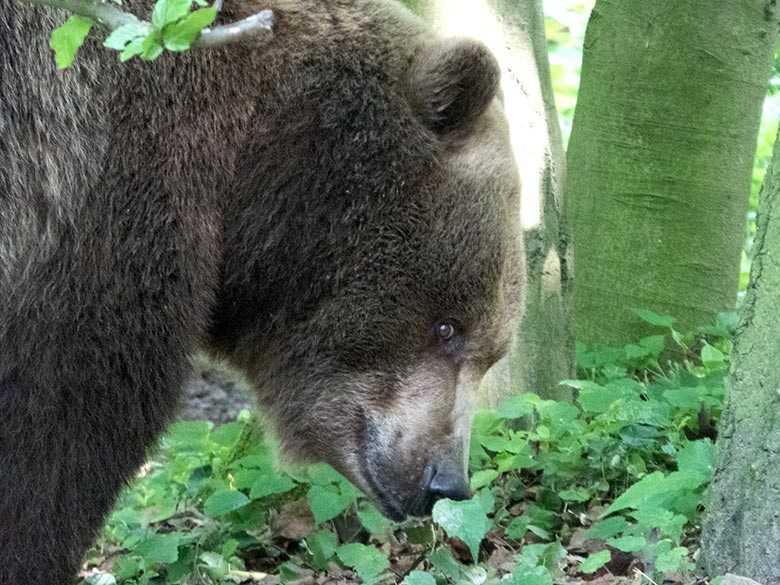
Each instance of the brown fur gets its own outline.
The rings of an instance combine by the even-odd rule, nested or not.
[[[56,73],[46,41],[57,15],[0,0],[0,317],[0,585],[56,585],[68,583],[115,496],[174,413],[191,352],[202,343],[246,371],[289,453],[299,458],[325,460],[338,467],[392,515],[427,512],[434,498],[424,491],[432,473],[461,466],[471,392],[484,371],[505,350],[518,295],[517,182],[501,110],[494,98],[498,68],[479,44],[435,42],[418,20],[390,0],[227,2],[222,19],[231,21],[270,6],[276,15],[275,38],[267,47],[242,46],[163,57],[154,63],[115,64],[115,57],[90,40],[71,70]],[[445,318],[457,324],[458,336],[444,343],[436,336],[435,325]],[[149,2],[138,0],[124,5],[141,13]]]

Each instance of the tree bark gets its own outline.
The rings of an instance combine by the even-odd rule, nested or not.
[[[591,343],[621,345],[653,332],[628,309],[638,307],[678,317],[677,327],[684,330],[709,322],[716,313],[735,307],[744,229],[757,134],[773,56],[778,20],[775,0],[695,0],[685,1],[597,0],[585,37],[581,83],[568,152],[567,217],[575,247],[573,307],[576,339]]]
[[[707,496],[702,535],[702,563],[706,571],[713,576],[728,572],[749,577],[765,585],[780,585],[780,433],[780,338],[778,332],[780,309],[780,166],[780,146],[776,143],[772,162],[762,190],[753,260],[742,322],[735,339],[731,370],[726,387],[726,401],[719,429],[714,477]]]
[[[491,370],[486,382],[492,393],[531,391],[553,398],[566,398],[569,392],[558,385],[560,381],[571,377],[573,370],[573,348],[569,324],[569,275],[566,237],[560,231],[559,216],[562,209],[565,159],[560,129],[552,91],[545,35],[545,23],[541,0],[435,0],[407,0],[408,4],[444,34],[468,36],[483,41],[498,58],[503,70],[502,88],[505,107],[522,184],[521,220],[524,231],[526,266],[524,289],[524,313],[519,322],[517,344],[511,355]]]

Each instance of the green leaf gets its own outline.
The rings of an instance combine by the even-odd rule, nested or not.
[[[372,534],[381,534],[390,529],[393,525],[392,521],[386,518],[371,504],[366,502],[362,502],[357,514],[363,526]]]
[[[472,476],[470,481],[471,489],[473,490],[477,490],[489,484],[499,476],[498,471],[491,469],[476,471]]]
[[[183,421],[174,423],[170,428],[165,438],[166,442],[177,447],[187,446],[198,447],[202,447],[204,442],[208,437],[214,426],[213,423],[206,421]],[[120,30],[126,27],[121,27],[116,31]]]
[[[184,17],[190,12],[192,0],[157,0],[152,13],[152,23],[159,29],[163,29],[167,24],[176,22]]]
[[[602,515],[605,516],[617,511],[628,508],[643,508],[663,507],[673,501],[675,497],[680,495],[680,491],[696,489],[706,482],[707,477],[701,473],[694,471],[686,471],[674,472],[666,476],[660,470],[646,476],[635,484],[631,486],[612,503]]]
[[[164,49],[158,40],[156,34],[151,34],[145,38],[142,44],[142,50],[140,56],[142,60],[151,61],[157,59],[162,53]]]
[[[228,422],[217,427],[211,434],[211,440],[223,447],[228,448],[233,448],[240,438],[246,426],[242,423],[236,422]]]
[[[288,476],[279,474],[271,470],[260,474],[250,490],[250,497],[253,501],[270,495],[284,493],[293,489],[298,485]]]
[[[725,362],[725,356],[720,350],[710,345],[705,343],[701,351],[701,359],[704,366],[712,368],[721,365]]]
[[[714,463],[714,448],[709,439],[702,439],[688,444],[677,453],[677,466],[680,471],[690,471],[697,472],[705,476],[708,481],[712,474]]]
[[[453,583],[460,583],[463,568],[462,565],[455,560],[449,547],[444,547],[436,550],[430,555],[429,559],[433,567]]]
[[[700,395],[700,391],[696,388],[678,388],[666,390],[663,393],[663,398],[674,407],[690,409],[691,408],[698,408],[701,402]]]
[[[474,499],[465,501],[454,501],[447,499],[436,501],[433,510],[433,520],[444,528],[451,537],[457,537],[464,541],[471,551],[474,562],[478,560],[479,545],[491,526],[491,522],[488,518],[482,505]]]
[[[603,550],[588,557],[579,567],[581,572],[586,573],[593,573],[608,563],[611,559],[611,554],[609,550]]]
[[[508,538],[519,540],[523,538],[531,521],[530,517],[526,515],[522,515],[512,519],[512,520],[506,528],[505,533]]]
[[[591,388],[587,387],[580,390],[577,400],[585,411],[600,414],[608,412],[613,403],[623,398],[625,394],[621,391],[616,389],[610,389],[596,384],[597,388]]]
[[[130,59],[135,56],[139,55],[143,52],[144,38],[137,38],[128,44],[121,52],[119,58],[120,62],[124,62]]]
[[[136,554],[144,559],[149,566],[158,563],[174,563],[178,558],[178,547],[180,543],[180,535],[176,532],[167,534],[155,534],[148,538],[142,541],[133,549]]]
[[[661,327],[672,327],[676,321],[676,319],[667,315],[660,315],[648,309],[636,308],[629,309],[642,320],[653,325]]]
[[[623,536],[623,537],[611,539],[607,541],[607,544],[623,552],[637,552],[643,550],[647,547],[647,542],[645,538],[640,536]]]
[[[501,580],[501,584],[518,585],[552,585],[553,581],[552,577],[548,569],[542,566],[532,567],[525,564],[521,564],[512,571],[510,578],[505,578]]]
[[[606,539],[624,531],[629,526],[625,518],[621,516],[614,516],[616,517],[607,518],[590,527],[586,532],[586,536],[590,539]]]
[[[152,31],[151,27],[148,23],[138,22],[120,26],[112,32],[105,40],[103,44],[105,47],[121,51],[125,49],[129,43],[138,40],[144,40]],[[189,422],[178,422],[171,426],[168,435],[174,440],[171,435],[176,434],[173,427],[182,427],[182,433],[186,433],[185,429],[189,428],[195,433],[194,429],[202,429],[204,425],[210,428],[208,422],[198,421],[193,421]]]
[[[507,419],[516,419],[533,413],[534,409],[532,405],[526,400],[525,395],[520,395],[505,400],[500,403],[496,409],[497,414],[502,418]]]
[[[371,585],[380,581],[385,577],[383,573],[390,565],[388,558],[385,554],[373,546],[368,546],[358,543],[350,543],[337,547],[336,553],[341,561],[346,565],[353,567],[362,580],[365,585]]]
[[[309,505],[314,515],[317,524],[333,519],[347,509],[352,501],[352,497],[347,497],[339,493],[336,489],[329,486],[314,485],[309,490],[307,495]]]
[[[251,501],[246,495],[240,492],[228,489],[222,489],[213,493],[206,501],[204,507],[204,512],[206,516],[213,518],[224,515],[245,506]]]
[[[415,570],[408,574],[401,583],[401,585],[436,585],[436,581],[433,576],[428,573],[419,570]]]
[[[579,502],[586,502],[591,498],[590,493],[587,489],[582,487],[565,490],[558,492],[558,496],[563,500]]]
[[[163,41],[167,49],[171,51],[183,51],[189,49],[192,43],[198,36],[204,28],[208,27],[216,19],[217,13],[216,8],[206,8],[192,12],[185,18],[179,22],[165,29],[163,33]]]
[[[226,577],[230,570],[230,564],[220,555],[211,551],[204,551],[199,556],[199,560],[203,564],[201,568],[206,570],[206,571],[212,578],[221,580]]]
[[[306,470],[306,474],[310,482],[315,485],[325,485],[335,483],[340,483],[345,478],[330,466],[325,464],[316,464],[314,465],[310,465]]]
[[[662,573],[668,573],[680,570],[688,570],[693,568],[694,564],[690,562],[687,558],[689,550],[685,547],[679,547],[671,548],[671,544],[667,541],[661,541],[655,545],[652,551],[656,557],[656,570]]]
[[[63,69],[69,67],[75,58],[77,51],[82,45],[90,31],[93,24],[93,20],[73,15],[64,24],[53,31],[50,38],[50,47],[55,53],[55,60],[58,68]]]
[[[116,585],[116,581],[115,577],[111,574],[107,573],[97,573],[92,575],[91,575],[84,580],[85,585]]]
[[[328,563],[335,553],[338,543],[338,538],[336,534],[329,530],[321,530],[310,535],[306,539],[306,544],[313,557],[313,565],[320,570],[328,570]]]

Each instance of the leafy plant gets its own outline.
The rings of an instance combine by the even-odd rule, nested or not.
[[[254,582],[272,571],[284,582],[335,570],[352,571],[365,583],[394,582],[424,585],[451,583],[550,585],[560,574],[589,575],[605,569],[620,555],[633,555],[649,572],[678,573],[692,569],[690,542],[695,535],[703,492],[712,475],[711,424],[719,418],[735,316],[721,314],[714,324],[685,335],[674,330],[674,318],[637,310],[638,315],[659,328],[659,334],[619,348],[578,347],[579,379],[564,381],[577,392],[574,404],[544,400],[532,393],[512,397],[494,409],[476,414],[470,453],[472,499],[464,502],[439,501],[433,509],[433,522],[414,520],[398,525],[387,520],[342,476],[324,464],[282,472],[276,465],[276,444],[260,433],[248,412],[218,429],[208,422],[180,422],[173,426],[135,484],[124,493],[89,561],[94,571],[84,582],[92,585]]]
[[[218,14],[216,8],[207,6],[206,0],[158,0],[154,6],[150,23],[129,17],[131,21],[113,30],[103,43],[105,47],[119,51],[119,59],[123,62],[136,56],[146,60],[155,60],[166,50],[178,52],[188,50],[202,30],[212,24]],[[70,66],[74,60],[77,52],[84,42],[94,24],[93,20],[74,15],[52,33],[50,41],[58,68],[62,69]],[[201,7],[193,11],[195,5]]]

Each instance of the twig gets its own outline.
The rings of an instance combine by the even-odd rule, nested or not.
[[[64,9],[72,13],[86,18],[90,18],[109,30],[112,31],[124,25],[135,24],[141,22],[137,17],[120,9],[114,5],[97,0],[22,0],[29,4],[42,5]]]
[[[192,46],[200,48],[210,48],[243,41],[250,38],[266,41],[272,37],[273,15],[272,10],[267,9],[234,23],[203,29],[197,39],[193,42]]]
[[[203,29],[191,46],[199,48],[211,48],[244,41],[251,38],[266,41],[272,37],[273,15],[272,11],[267,9],[236,22]],[[41,5],[64,9],[73,14],[94,20],[108,30],[112,31],[124,25],[141,23],[142,21],[134,15],[124,11],[116,6],[100,0],[21,0],[29,4]],[[221,0],[214,3],[219,11],[221,7]]]

